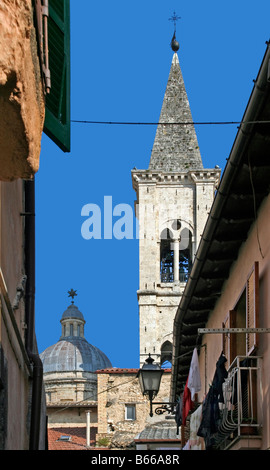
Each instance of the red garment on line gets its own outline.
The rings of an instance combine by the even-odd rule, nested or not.
[[[189,388],[188,387],[188,377],[187,380],[184,391],[183,396],[182,418],[182,425],[185,425],[186,423],[186,419],[190,410],[192,409],[193,403],[191,399],[191,393]]]

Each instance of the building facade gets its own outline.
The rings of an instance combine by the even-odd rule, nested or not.
[[[69,73],[68,49],[69,31],[69,0],[50,0],[50,6],[47,2],[24,0],[19,2],[3,0],[0,6],[1,27],[0,32],[0,213],[0,391],[0,450],[31,450],[46,449],[46,414],[42,367],[36,342],[35,329],[35,186],[34,177],[39,168],[41,140],[43,129],[66,152],[69,147],[69,138],[65,147],[60,145],[61,137],[56,139],[55,130],[58,124],[62,129],[62,122],[69,114],[62,111],[69,106],[69,88],[64,81]],[[65,44],[66,50],[57,55],[55,51],[64,35],[66,39]],[[54,104],[53,126],[47,118],[52,100]],[[59,89],[59,82],[64,83],[65,97]],[[62,18],[57,18],[56,12],[50,14],[56,7]],[[65,119],[65,126],[69,131],[69,121]],[[65,77],[62,72],[65,61]],[[55,42],[55,34],[59,38]],[[50,74],[49,59],[52,72]],[[56,20],[57,24],[51,25]]]
[[[0,289],[1,295],[0,318],[0,450],[11,450],[44,449],[46,437],[46,418],[41,366],[36,345],[34,323],[34,211],[34,183],[30,180],[38,169],[42,133],[45,115],[45,96],[36,35],[34,11],[30,0],[25,0],[18,3],[2,0],[0,7],[1,24],[0,33],[0,176]]]
[[[132,183],[137,196],[135,207],[139,223],[139,286],[138,295],[140,327],[140,365],[149,354],[160,363],[171,362],[172,354],[172,334],[174,317],[193,263],[194,258],[220,176],[220,168],[204,169],[201,157],[196,134],[192,121],[192,117],[177,53],[174,51],[169,76],[148,169],[144,170],[132,169]]]

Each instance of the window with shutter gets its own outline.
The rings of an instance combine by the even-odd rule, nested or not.
[[[69,0],[49,0],[48,35],[49,63],[51,82],[51,88],[50,93],[46,95],[46,109],[44,131],[63,151],[70,152],[70,7]]]
[[[223,328],[258,328],[258,316],[259,280],[259,275],[258,262],[256,262],[253,267],[251,272],[247,279],[245,286],[239,297],[234,309],[229,312],[222,325]],[[258,334],[241,332],[242,333],[223,333],[222,344],[224,354],[228,360],[228,364],[231,364],[236,356],[246,356],[251,355],[258,345]]]
[[[227,359],[229,365],[233,361],[236,355],[236,335],[232,333],[224,333],[223,336],[223,345],[222,349],[224,354]],[[234,310],[230,310],[223,324],[222,323],[222,327],[227,329],[230,328],[235,328],[236,326],[236,311]]]
[[[256,262],[253,267],[252,271],[247,280],[246,287],[246,328],[256,328],[258,325],[258,311],[259,283],[258,262]],[[258,334],[254,333],[246,334],[246,354],[250,355],[257,346],[258,340]]]

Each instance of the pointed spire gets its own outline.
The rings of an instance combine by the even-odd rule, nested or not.
[[[201,157],[194,125],[192,124],[192,117],[179,62],[176,51],[173,56],[170,73],[164,98],[158,125],[149,165],[149,169],[155,169],[167,171],[188,171],[192,169],[199,169],[203,168]],[[169,124],[166,123],[184,123],[189,123],[186,125]]]

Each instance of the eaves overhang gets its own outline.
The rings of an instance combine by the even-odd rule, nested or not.
[[[173,349],[171,395],[172,401],[183,390],[188,376],[192,351],[200,342],[197,329],[205,327],[209,316],[221,294],[225,282],[228,278],[232,266],[237,258],[241,246],[247,238],[262,203],[269,193],[270,183],[270,47],[268,42],[266,51],[247,106],[236,136],[235,140],[212,205],[194,261],[190,276],[188,280],[175,317],[173,331]]]

